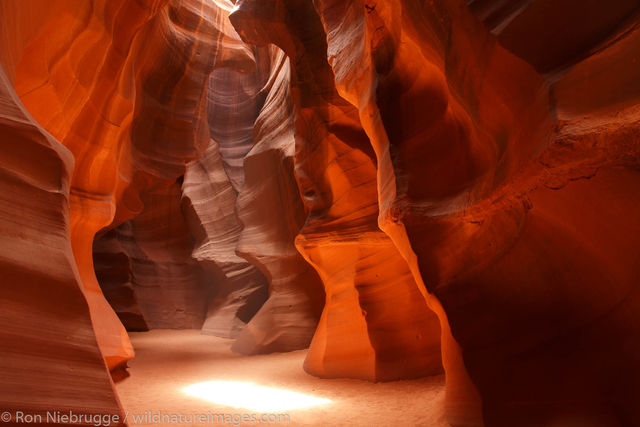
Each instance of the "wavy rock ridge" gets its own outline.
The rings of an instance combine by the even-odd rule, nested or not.
[[[371,148],[359,122],[356,110],[337,94],[326,58],[326,49],[320,21],[311,4],[283,5],[282,20],[270,21],[260,14],[262,10],[252,2],[239,2],[231,20],[247,42],[262,44],[273,42],[286,52],[292,62],[291,79],[296,145],[295,172],[308,214],[307,220],[296,238],[296,245],[302,254],[317,271],[324,284],[327,297],[324,310],[305,363],[305,369],[310,373],[324,377],[346,376],[376,380],[409,377],[440,372],[439,329],[436,317],[427,308],[423,300],[415,298],[419,293],[406,265],[389,240],[376,226],[375,165]],[[391,303],[383,309],[378,305],[385,299]],[[256,28],[262,29],[263,33],[251,33]],[[279,31],[283,26],[288,32]]]
[[[244,158],[245,184],[238,196],[236,208],[243,227],[237,247],[238,254],[254,264],[265,274],[270,284],[269,298],[244,329],[232,347],[234,351],[249,354],[294,350],[308,347],[315,331],[323,306],[324,297],[321,282],[315,271],[296,250],[294,240],[307,217],[294,176],[295,139],[293,133],[292,113],[290,103],[290,67],[288,57],[279,49],[273,46],[269,50],[270,76],[261,91],[268,94],[253,127],[253,147]]]
[[[248,69],[253,65],[252,55],[237,39],[232,29],[221,19],[228,11],[214,3],[197,1],[103,2],[89,3],[66,1],[52,9],[46,2],[35,2],[22,6],[20,2],[5,2],[3,17],[7,23],[7,31],[23,36],[15,71],[15,88],[25,105],[38,121],[73,153],[76,163],[71,183],[71,240],[83,287],[93,316],[99,344],[110,367],[116,367],[134,355],[124,329],[103,297],[93,270],[92,245],[95,234],[104,227],[116,225],[140,212],[142,208],[140,194],[162,180],[173,179],[183,173],[185,163],[198,156],[208,138],[200,136],[207,130],[203,88],[214,66],[235,66]],[[54,28],[65,28],[64,33]],[[176,51],[185,52],[178,57]]]
[[[56,401],[56,408],[95,413],[120,413],[107,370],[122,367],[134,354],[124,328],[104,298],[94,271],[92,249],[95,234],[105,228],[113,228],[143,211],[144,200],[158,188],[169,190],[188,162],[198,157],[208,142],[205,108],[207,78],[214,67],[227,66],[250,71],[254,65],[252,53],[240,42],[226,18],[232,3],[196,1],[98,1],[24,2],[11,0],[0,4],[3,82],[2,114],[7,121],[1,136],[9,171],[19,165],[24,185],[11,184],[8,195],[22,187],[24,211],[40,212],[34,216],[13,215],[30,222],[6,224],[5,251],[17,257],[4,267],[3,299],[16,309],[6,310],[2,364],[15,373],[3,375],[1,407],[46,412]],[[82,374],[78,382],[61,381],[61,370],[69,364]],[[52,266],[39,268],[32,264],[37,259],[48,259]]]
[[[44,417],[54,403],[59,410],[110,416],[123,416],[96,339],[87,302],[83,294],[71,247],[69,216],[70,182],[74,158],[68,150],[37,124],[21,103],[4,71],[0,67],[0,132],[2,136],[1,153],[4,161],[0,170],[1,209],[0,214],[0,235],[2,282],[0,289],[1,319],[0,376],[0,409],[13,413],[19,411]],[[2,54],[3,63],[10,64],[6,56]],[[70,373],[69,366],[75,370]]]
[[[628,344],[638,326],[627,316],[638,304],[637,268],[630,259],[613,253],[634,253],[638,235],[634,217],[638,204],[630,197],[637,181],[637,109],[628,107],[638,85],[624,78],[637,67],[629,55],[638,33],[633,23],[600,34],[596,42],[586,43],[587,33],[573,20],[583,50],[573,38],[555,40],[544,58],[491,35],[460,2],[395,2],[375,3],[316,1],[326,31],[330,58],[340,92],[356,106],[378,158],[379,223],[407,259],[417,281],[426,285],[427,300],[438,314],[443,326],[443,360],[447,377],[449,417],[453,424],[524,425],[621,425],[637,423],[639,414],[631,402],[638,393],[637,371],[632,362],[637,346]],[[520,32],[518,43],[537,41],[534,31],[548,31],[543,22],[568,22],[566,7],[540,1],[519,10],[520,14],[501,34]],[[625,90],[618,90],[619,78],[606,82],[599,66],[606,60],[618,64]],[[592,4],[585,8],[603,29],[624,1],[597,17]],[[573,63],[581,56],[587,58],[550,75],[536,73]],[[345,49],[345,36],[358,47]],[[618,230],[602,231],[613,220]],[[542,10],[539,19],[523,23]],[[620,373],[633,374],[621,381]]]
[[[107,371],[123,367],[133,354],[125,329],[202,327],[203,332],[235,338],[233,349],[246,355],[310,347],[304,367],[313,376],[389,380],[447,373],[447,415],[452,426],[640,425],[639,312],[640,307],[639,218],[640,52],[639,7],[636,1],[466,0],[159,0],[33,1],[6,0],[0,3],[0,188],[0,218],[2,329],[0,409],[26,407],[42,412],[56,395],[69,409],[115,414],[121,412]],[[73,388],[57,385],[63,369],[57,359],[82,371]],[[75,401],[91,389],[91,398]]]

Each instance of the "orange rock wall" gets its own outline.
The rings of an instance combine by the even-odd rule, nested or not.
[[[13,59],[5,48],[11,41],[3,30],[0,34],[0,175],[0,341],[0,409],[5,423],[5,411],[11,414],[21,411],[26,414],[36,414],[45,418],[47,411],[54,407],[61,412],[119,417],[123,416],[108,370],[97,343],[88,305],[82,291],[80,277],[74,260],[70,236],[70,182],[74,163],[72,153],[40,126],[27,111],[12,87]]]
[[[247,42],[261,44],[273,42],[286,52],[291,62],[291,93],[294,112],[294,129],[296,141],[295,172],[308,216],[296,239],[298,250],[317,271],[325,287],[326,303],[305,363],[305,369],[312,374],[324,377],[351,377],[378,380],[397,379],[438,373],[441,369],[439,345],[440,334],[437,319],[427,306],[409,272],[408,267],[387,236],[378,229],[375,178],[375,161],[370,144],[360,124],[356,109],[337,94],[333,81],[333,75],[326,58],[326,45],[320,20],[310,2],[276,3],[277,16],[269,16],[256,2],[239,2],[230,19]]]
[[[5,366],[22,366],[25,353],[52,378],[59,374],[54,355],[84,368],[85,380],[77,389],[57,388],[51,380],[38,388],[33,408],[46,407],[48,395],[60,393],[68,403],[90,386],[97,391],[85,409],[108,414],[120,411],[105,369],[119,367],[134,355],[125,331],[97,284],[92,248],[96,236],[117,237],[129,259],[111,272],[122,284],[111,288],[129,295],[113,307],[153,326],[194,326],[204,321],[203,332],[236,338],[234,351],[251,354],[310,347],[304,369],[316,376],[389,380],[447,373],[447,415],[452,425],[527,426],[555,425],[606,426],[640,425],[639,323],[636,314],[640,308],[638,168],[640,44],[636,1],[464,0],[237,0],[159,0],[33,1],[6,0],[0,3],[0,147],[3,151],[0,215],[3,284],[0,299],[5,302],[2,359],[9,380],[0,387],[0,402],[11,409],[28,400],[17,385],[36,383],[31,372],[20,378]],[[135,281],[160,284],[152,292],[137,292]],[[121,253],[109,244],[100,254]],[[182,319],[174,316],[186,307],[192,311]],[[52,354],[37,351],[44,342]]]
[[[71,243],[101,349],[110,368],[119,366],[134,355],[125,330],[102,294],[93,270],[92,245],[95,234],[102,228],[115,225],[138,214],[144,208],[139,193],[163,180],[173,180],[183,173],[185,164],[198,156],[207,144],[206,96],[204,91],[209,75],[215,66],[229,66],[248,71],[254,66],[252,54],[239,40],[226,18],[232,3],[190,0],[130,2],[124,1],[100,1],[93,3],[66,0],[59,3],[4,1],[2,11],[3,27],[12,37],[8,53],[15,64],[14,85],[18,94],[39,123],[70,149],[76,161],[71,183]]]
[[[638,70],[632,54],[637,32],[632,24],[609,25],[629,4],[577,7],[591,21],[579,21],[566,5],[536,0],[510,23],[496,40],[461,2],[350,2],[316,1],[327,35],[330,59],[340,93],[359,108],[361,120],[375,150],[378,162],[379,223],[408,261],[416,280],[426,286],[426,299],[441,318],[449,419],[453,424],[522,425],[630,425],[638,422],[639,413],[632,402],[638,395],[638,371],[633,364],[638,345],[632,344],[638,325],[629,316],[638,306],[637,267],[625,254],[637,254],[637,204],[632,197],[637,180],[637,111],[632,105],[638,86],[627,77]],[[572,35],[565,39],[550,30],[549,23]],[[558,36],[547,44],[537,34]],[[607,61],[610,79],[602,75]]]

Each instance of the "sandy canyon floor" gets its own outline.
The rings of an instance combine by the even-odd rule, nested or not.
[[[290,425],[435,426],[446,426],[443,407],[444,395],[444,376],[432,377],[415,380],[378,383],[345,379],[319,379],[305,373],[302,367],[306,351],[253,356],[243,356],[232,353],[230,349],[232,341],[200,334],[198,330],[156,330],[149,332],[130,334],[137,356],[129,364],[130,376],[117,384],[117,390],[131,426],[152,425],[214,425],[226,421],[226,425],[286,424]],[[279,423],[276,418],[279,413],[289,415],[280,418]]]

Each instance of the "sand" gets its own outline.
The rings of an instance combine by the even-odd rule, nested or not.
[[[130,334],[137,355],[129,364],[130,376],[117,384],[117,390],[131,426],[152,425],[216,425],[216,414],[226,415],[227,425],[239,425],[241,414],[255,414],[260,418],[263,413],[219,403],[188,395],[183,389],[198,383],[210,381],[234,381],[294,392],[331,401],[316,406],[294,409],[266,411],[277,414],[288,414],[289,425],[330,426],[354,425],[359,426],[445,426],[443,406],[444,392],[444,376],[431,377],[415,380],[375,383],[346,379],[319,379],[305,373],[302,366],[307,351],[300,351],[254,356],[242,356],[230,352],[231,340],[203,335],[197,330],[154,330],[150,332]],[[255,406],[250,393],[246,393],[246,403],[242,394],[235,406]],[[246,416],[243,425],[258,425]],[[160,423],[159,414],[168,422]],[[177,418],[180,414],[184,417],[181,424]],[[286,418],[281,418],[281,424],[287,424]],[[197,418],[188,418],[194,413]],[[134,414],[140,418],[133,420]]]

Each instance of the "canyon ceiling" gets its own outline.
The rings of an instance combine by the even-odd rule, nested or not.
[[[309,348],[303,369],[318,377],[390,381],[446,373],[446,418],[455,426],[640,426],[640,4],[635,0],[236,0],[0,0],[0,408],[44,413],[49,407],[103,414],[122,414],[112,379],[135,354],[126,332],[162,328],[201,328],[203,333],[234,339],[233,351],[248,355]]]

